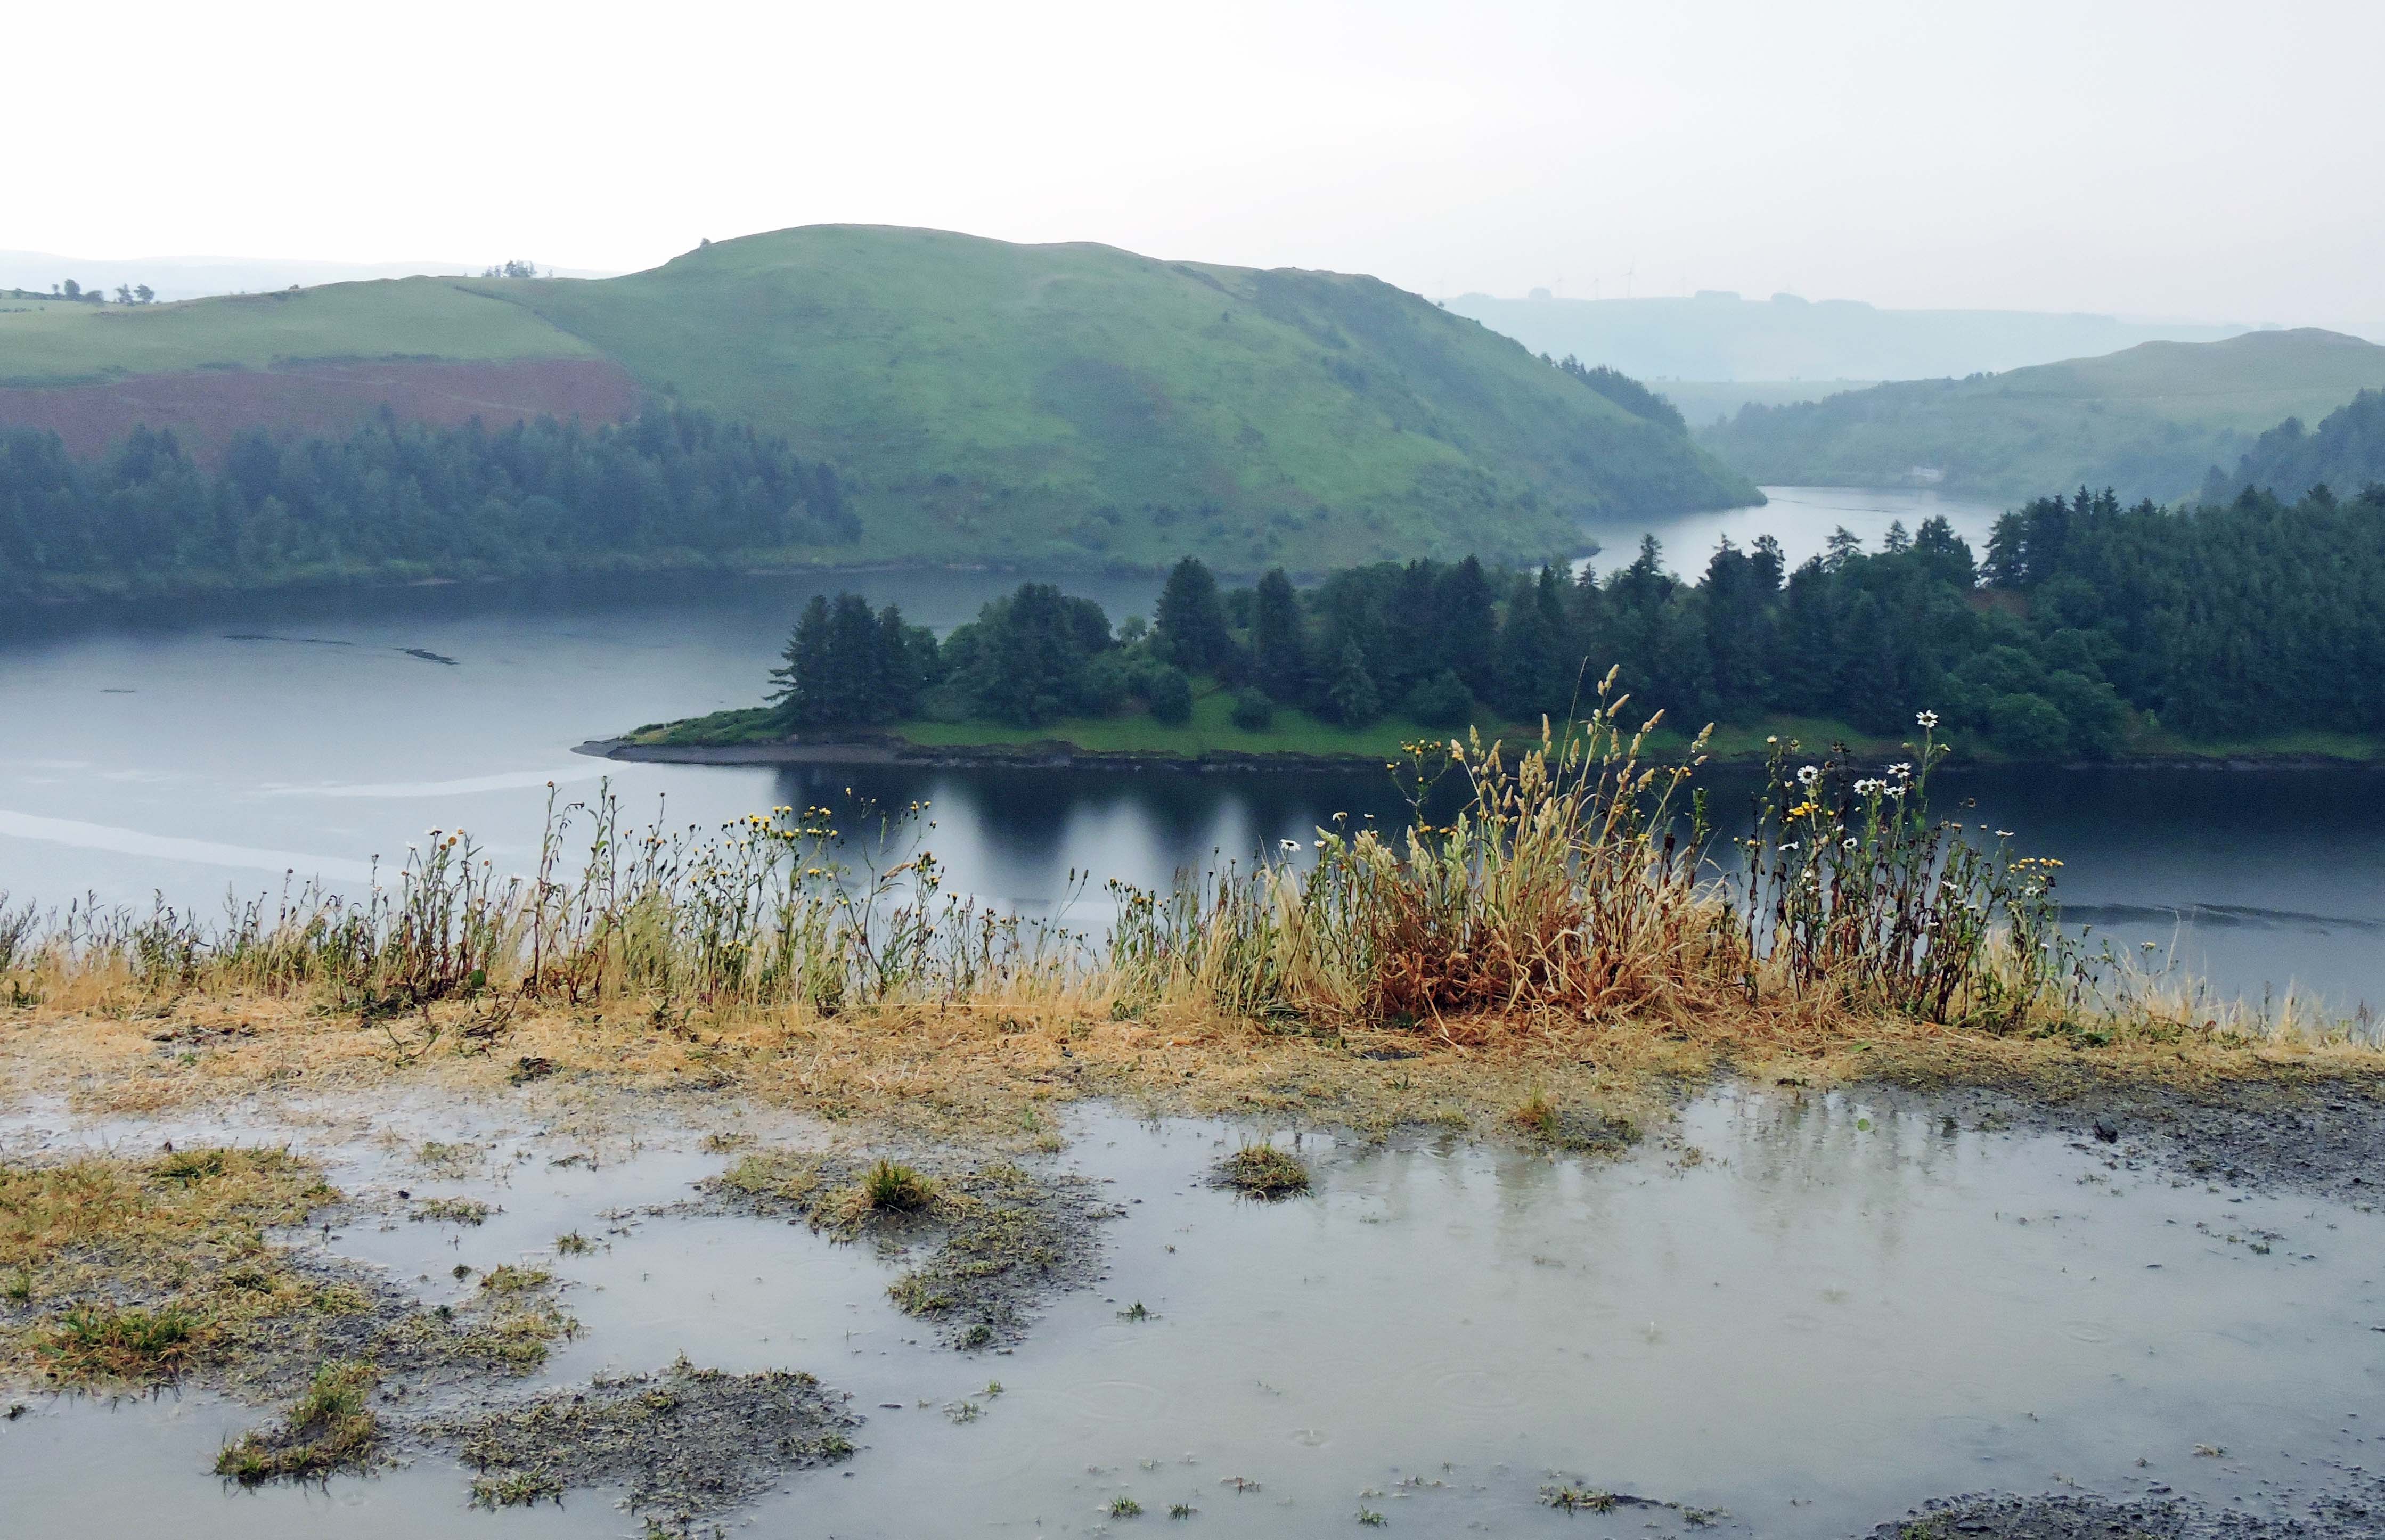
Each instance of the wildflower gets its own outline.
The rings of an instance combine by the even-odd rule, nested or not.
[[[1997,838],[2001,839],[2012,838],[2014,831],[2006,829],[1999,829],[1994,831]]]
[[[1295,852],[1300,849],[1298,840],[1291,838],[1280,838],[1279,847],[1287,853]]]
[[[1811,786],[1817,780],[1819,773],[1817,767],[1809,764],[1800,768],[1797,774],[1798,781],[1803,785]]]
[[[1891,766],[1889,771],[1890,775],[1901,779],[1909,778],[1912,773],[1912,765],[1906,762],[1901,762]]]
[[[1855,781],[1854,789],[1857,794],[1867,796],[1883,789],[1883,782],[1875,778],[1866,778]]]
[[[1767,745],[1777,745],[1779,740],[1777,736],[1768,735],[1766,739]]]
[[[1933,711],[1925,710],[1917,714],[1917,723],[1926,728],[1934,728],[1939,723],[1939,715]]]
[[[1842,840],[1842,848],[1849,851],[1856,849],[1858,842],[1856,838],[1851,837]]]

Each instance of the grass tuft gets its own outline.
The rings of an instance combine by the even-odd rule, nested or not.
[[[370,1365],[354,1360],[322,1364],[308,1386],[290,1406],[280,1428],[249,1432],[222,1449],[216,1463],[217,1473],[248,1486],[282,1479],[318,1479],[338,1470],[362,1469],[369,1464],[382,1436],[377,1417],[367,1404],[379,1374]]]
[[[1311,1174],[1299,1158],[1273,1145],[1261,1143],[1243,1146],[1218,1162],[1212,1179],[1217,1184],[1267,1200],[1279,1200],[1310,1189]]]

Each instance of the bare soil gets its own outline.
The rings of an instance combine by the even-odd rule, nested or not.
[[[210,461],[238,431],[260,428],[277,436],[340,436],[366,424],[385,405],[403,422],[453,427],[477,416],[493,428],[543,416],[595,423],[624,420],[637,411],[643,393],[626,370],[609,359],[567,358],[494,362],[406,360],[298,366],[273,369],[209,369],[143,376],[102,383],[44,388],[0,387],[0,426],[55,430],[76,455],[96,454],[140,425],[172,430],[195,457]]]

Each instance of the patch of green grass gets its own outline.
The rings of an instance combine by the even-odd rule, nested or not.
[[[489,1204],[476,1199],[457,1198],[442,1198],[423,1200],[417,1204],[408,1218],[416,1222],[450,1223],[478,1227],[482,1224],[493,1211]]]
[[[1141,1504],[1131,1497],[1120,1496],[1113,1498],[1108,1508],[1108,1514],[1114,1518],[1128,1518],[1139,1516],[1143,1511]]]
[[[321,1365],[306,1390],[294,1400],[278,1429],[249,1432],[222,1449],[216,1464],[217,1473],[250,1486],[277,1479],[317,1479],[336,1470],[361,1468],[369,1463],[381,1436],[377,1416],[366,1404],[379,1374],[364,1362],[343,1361]]]
[[[470,1484],[471,1500],[474,1506],[493,1511],[502,1508],[531,1506],[543,1500],[554,1500],[559,1504],[564,1488],[561,1480],[544,1472],[526,1471],[474,1478]]]
[[[150,306],[76,305],[0,315],[0,385],[43,385],[208,368],[261,368],[298,361],[430,357],[466,360],[590,356],[592,346],[518,307],[438,279],[417,279],[346,283],[270,294],[218,297]]]
[[[916,1212],[928,1207],[937,1195],[935,1184],[914,1168],[882,1158],[873,1163],[861,1179],[861,1192],[869,1209],[881,1212]]]
[[[59,1376],[72,1380],[103,1379],[154,1381],[174,1378],[189,1365],[203,1324],[197,1314],[178,1306],[168,1305],[156,1310],[96,1306],[69,1309],[62,1314],[44,1349]]]
[[[1273,1201],[1309,1190],[1312,1179],[1305,1163],[1289,1152],[1270,1144],[1259,1143],[1242,1147],[1219,1161],[1214,1171],[1217,1184]]]

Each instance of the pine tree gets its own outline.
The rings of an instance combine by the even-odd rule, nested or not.
[[[1363,655],[1355,641],[1344,641],[1327,694],[1338,720],[1346,725],[1360,726],[1374,720],[1381,714],[1380,699]]]
[[[1253,665],[1257,685],[1275,700],[1287,704],[1301,704],[1308,698],[1308,664],[1305,633],[1299,600],[1282,568],[1270,569],[1256,587],[1252,630]]]
[[[1153,644],[1160,656],[1191,673],[1216,669],[1227,661],[1233,646],[1213,573],[1196,558],[1185,557],[1172,569],[1156,605]]]

